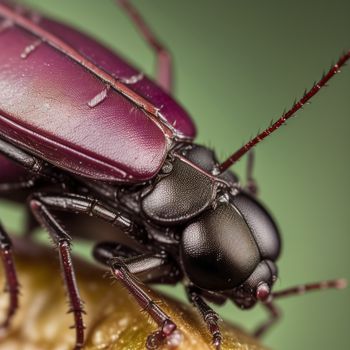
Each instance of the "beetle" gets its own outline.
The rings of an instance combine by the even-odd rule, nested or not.
[[[57,245],[76,326],[76,349],[84,344],[83,311],[72,267],[69,249],[71,238],[51,212],[57,210],[93,215],[124,229],[135,245],[131,247],[118,242],[98,242],[94,250],[96,259],[111,268],[113,275],[123,283],[161,328],[147,338],[147,348],[155,348],[176,335],[176,324],[142,291],[142,286],[134,276],[148,283],[169,283],[184,282],[191,302],[199,309],[212,335],[215,347],[220,349],[221,339],[217,315],[204,300],[220,303],[230,299],[242,308],[249,308],[262,301],[272,318],[255,332],[260,336],[278,316],[272,299],[281,296],[324,287],[344,287],[342,280],[302,286],[278,292],[270,291],[278,275],[276,264],[280,249],[279,231],[272,217],[256,197],[257,188],[252,175],[252,152],[249,157],[248,186],[241,186],[236,175],[227,169],[259,142],[285,122],[327,82],[349,58],[350,52],[343,55],[335,66],[298,102],[275,123],[220,164],[212,150],[194,143],[195,127],[186,112],[166,93],[171,87],[171,60],[169,54],[153,35],[133,7],[126,1],[120,2],[134,20],[157,53],[159,67],[157,85],[97,43],[65,26],[18,7],[13,8],[1,2],[0,14],[3,19],[1,29],[3,52],[2,88],[0,150],[9,159],[18,163],[32,174],[28,181],[2,183],[1,189],[11,193],[22,189],[30,190],[29,206],[39,222],[46,228]],[[11,243],[5,230],[1,229],[1,249],[11,298],[7,318],[3,326],[8,326],[17,306],[18,284],[12,261]],[[11,177],[22,171],[4,158],[2,168],[7,170],[0,176]],[[102,138],[106,143],[103,147],[99,142]],[[42,193],[43,188],[53,191]]]

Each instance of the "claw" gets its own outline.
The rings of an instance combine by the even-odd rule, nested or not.
[[[160,330],[149,335],[146,342],[146,346],[147,350],[152,350],[159,349],[159,347],[163,344],[165,337],[164,333]]]
[[[175,323],[168,319],[164,321],[161,329],[149,335],[146,342],[146,346],[147,350],[153,350],[157,349],[166,342],[168,346],[173,347],[177,347],[181,343],[182,337],[181,332],[176,329],[177,327]]]
[[[221,350],[221,343],[222,339],[220,334],[215,334],[213,337],[213,338],[212,342],[215,349],[216,350]]]

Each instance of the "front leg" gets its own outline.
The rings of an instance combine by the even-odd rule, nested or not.
[[[157,324],[160,328],[148,336],[146,346],[147,350],[157,349],[166,343],[172,346],[178,346],[181,341],[181,335],[175,323],[171,319],[156,303],[147,293],[144,287],[134,275],[141,275],[148,276],[157,275],[158,277],[169,274],[168,264],[175,270],[177,266],[172,266],[166,255],[160,254],[148,253],[124,259],[112,255],[115,251],[115,245],[105,243],[97,245],[93,252],[96,259],[104,264],[108,264],[114,277],[119,280],[135,299],[142,309],[146,311]]]
[[[130,273],[125,265],[118,259],[112,259],[110,262],[110,266],[113,276],[120,280],[130,293],[135,299],[143,310],[145,310],[157,324],[161,328],[147,337],[146,347],[148,350],[157,349],[167,340],[171,340],[171,337],[178,326],[174,323],[170,318],[151,298],[139,284],[135,277]]]
[[[187,290],[188,297],[192,304],[198,309],[202,316],[212,337],[212,343],[216,350],[220,350],[221,348],[222,337],[218,323],[219,319],[218,314],[211,308],[206,304],[199,294],[199,291],[196,290],[196,288],[189,286]]]
[[[275,304],[271,301],[267,301],[269,302],[263,303],[263,305],[266,309],[268,311],[269,317],[264,323],[255,330],[253,334],[256,338],[260,338],[261,337],[268,331],[270,327],[278,321],[280,317],[280,313],[278,309]]]
[[[74,213],[80,213],[85,214],[99,218],[113,225],[121,227],[125,230],[125,232],[132,236],[135,230],[132,222],[118,211],[105,205],[104,203],[98,201],[94,198],[68,193],[60,195],[54,194],[44,194],[38,193],[31,196],[29,200],[30,207],[34,215],[43,227],[46,228],[58,248],[63,274],[71,307],[70,312],[74,313],[76,336],[76,343],[75,350],[82,349],[84,342],[83,308],[75,278],[75,275],[70,254],[71,238],[67,232],[52,214],[51,210],[59,210]]]

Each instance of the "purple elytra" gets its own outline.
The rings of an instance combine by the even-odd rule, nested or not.
[[[138,182],[147,180],[155,176],[161,167],[172,144],[172,138],[164,132],[149,114],[130,100],[109,86],[98,77],[41,38],[20,26],[13,24],[0,31],[0,67],[0,87],[3,95],[0,104],[0,127],[5,138],[56,165],[73,173],[90,178],[107,181]],[[90,61],[98,66],[156,107],[168,124],[172,126],[172,135],[190,140],[195,137],[195,127],[190,117],[172,98],[154,83],[111,51],[92,39],[69,27],[47,19],[40,19],[39,26],[60,38]]]

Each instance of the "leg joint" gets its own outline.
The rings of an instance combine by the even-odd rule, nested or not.
[[[125,272],[129,271],[128,268],[124,262],[119,258],[113,257],[113,258],[109,260],[109,265],[115,275],[120,278],[124,278],[125,274]]]

